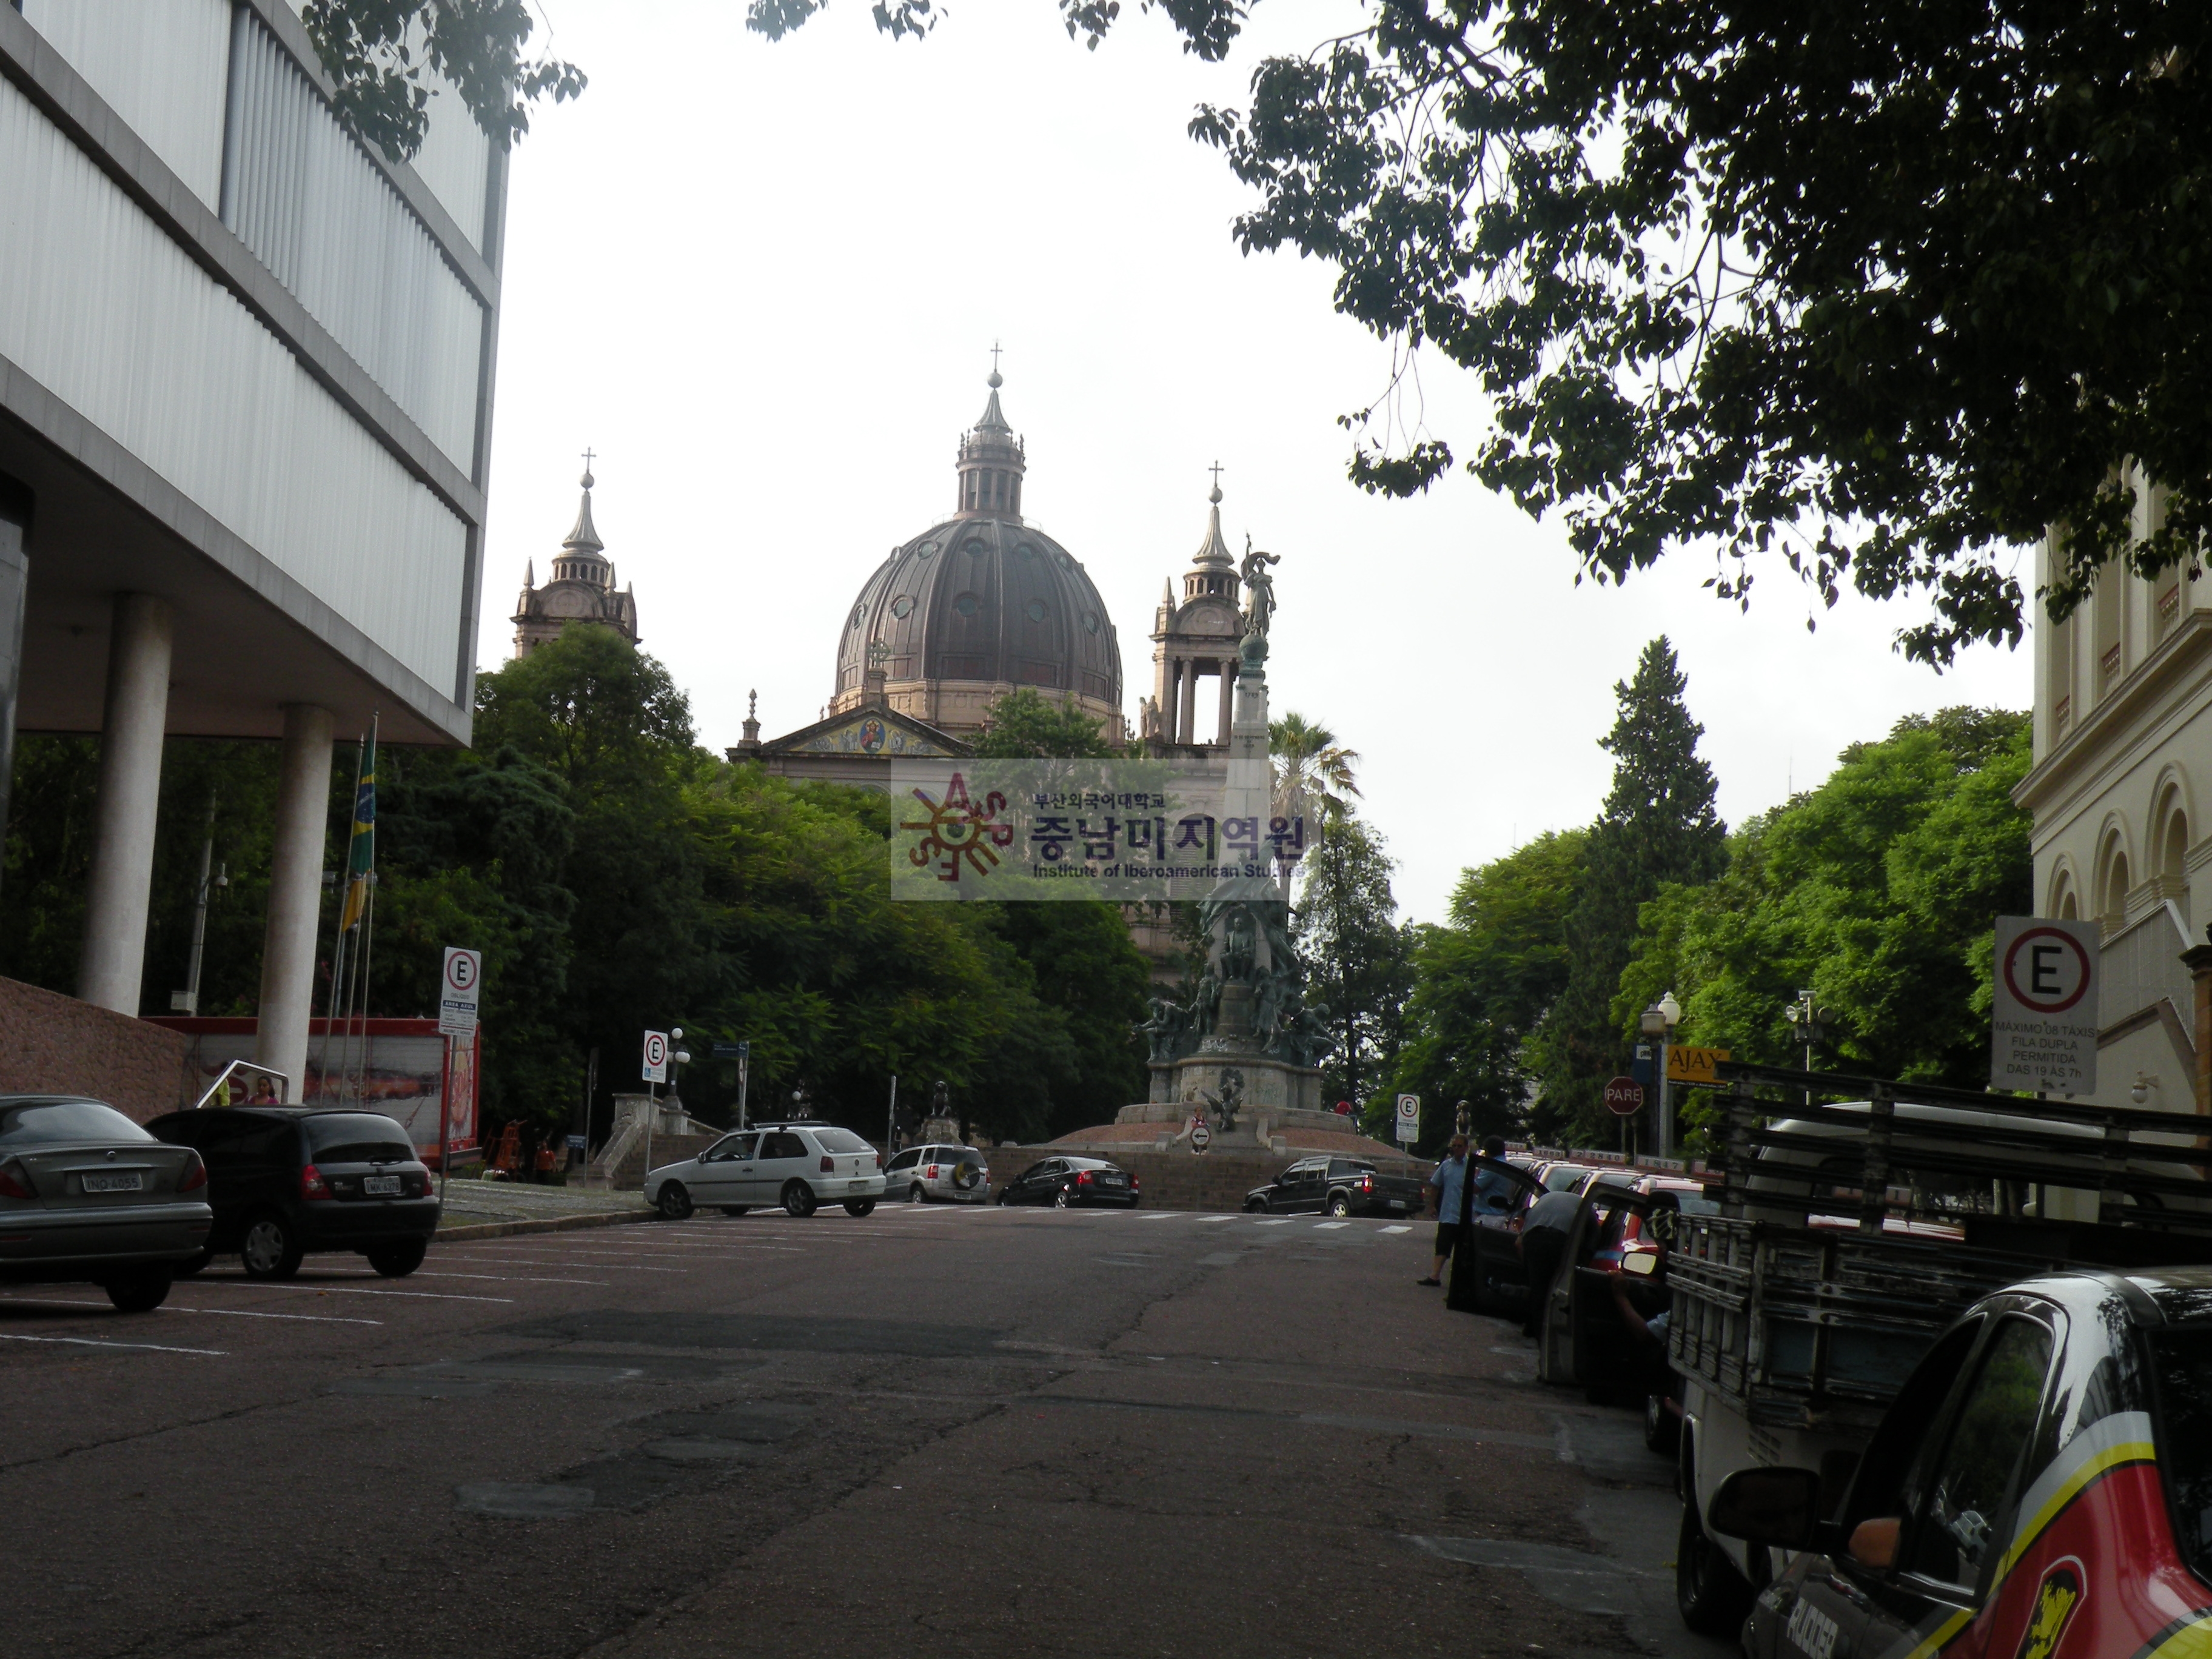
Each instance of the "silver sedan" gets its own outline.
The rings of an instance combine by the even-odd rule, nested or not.
[[[163,1144],[112,1106],[82,1097],[0,1095],[0,1283],[90,1282],[100,1285],[118,1310],[148,1312],[166,1300],[176,1267],[199,1256],[212,1226],[205,1166],[195,1150]]]

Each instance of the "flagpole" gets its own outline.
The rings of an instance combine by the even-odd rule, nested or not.
[[[325,1090],[331,1090],[333,1103],[343,1103],[344,1063],[339,1035],[341,1012],[347,1008],[349,934],[350,931],[352,847],[349,833],[344,872],[347,878],[340,884],[331,963],[331,981],[327,1002],[323,1049],[323,1075]],[[356,777],[353,811],[358,813],[362,782],[367,763],[368,740],[365,735],[357,740]],[[336,1089],[331,1089],[334,1054],[337,1056]]]
[[[357,1103],[364,1098],[368,1053],[368,1000],[373,963],[373,932],[375,891],[376,792],[380,718],[374,710],[368,748],[368,764],[356,809],[357,833],[364,834],[367,843],[362,913],[359,920],[358,969],[353,999],[359,1017],[360,1039],[357,1056],[349,1044],[349,1057],[355,1060],[354,1096]]]

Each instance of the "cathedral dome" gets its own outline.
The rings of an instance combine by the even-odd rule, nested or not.
[[[896,549],[864,585],[841,629],[835,708],[842,712],[878,694],[888,705],[951,732],[978,730],[995,698],[1024,686],[1078,704],[1101,720],[1110,740],[1121,739],[1121,666],[1117,639],[1104,603],[1079,562],[1059,543],[1024,523],[1018,511],[1026,453],[1000,414],[996,373],[985,416],[963,438],[959,452],[957,511]],[[872,690],[871,670],[882,675]]]

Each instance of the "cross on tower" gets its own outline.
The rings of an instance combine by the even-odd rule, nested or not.
[[[994,360],[993,373],[997,374],[999,368],[999,361],[1002,347],[995,340],[991,349]]]
[[[1217,462],[1211,466],[1210,471],[1212,475],[1213,487],[1218,490],[1219,477],[1224,469],[1220,464]]]

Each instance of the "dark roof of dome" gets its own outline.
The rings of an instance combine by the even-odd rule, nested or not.
[[[872,642],[883,642],[888,679],[1007,683],[1072,692],[1120,707],[1122,672],[1116,636],[1103,604],[1083,567],[1054,539],[1018,521],[965,514],[940,523],[896,550],[868,580],[844,621],[838,652],[838,690],[861,685]]]

